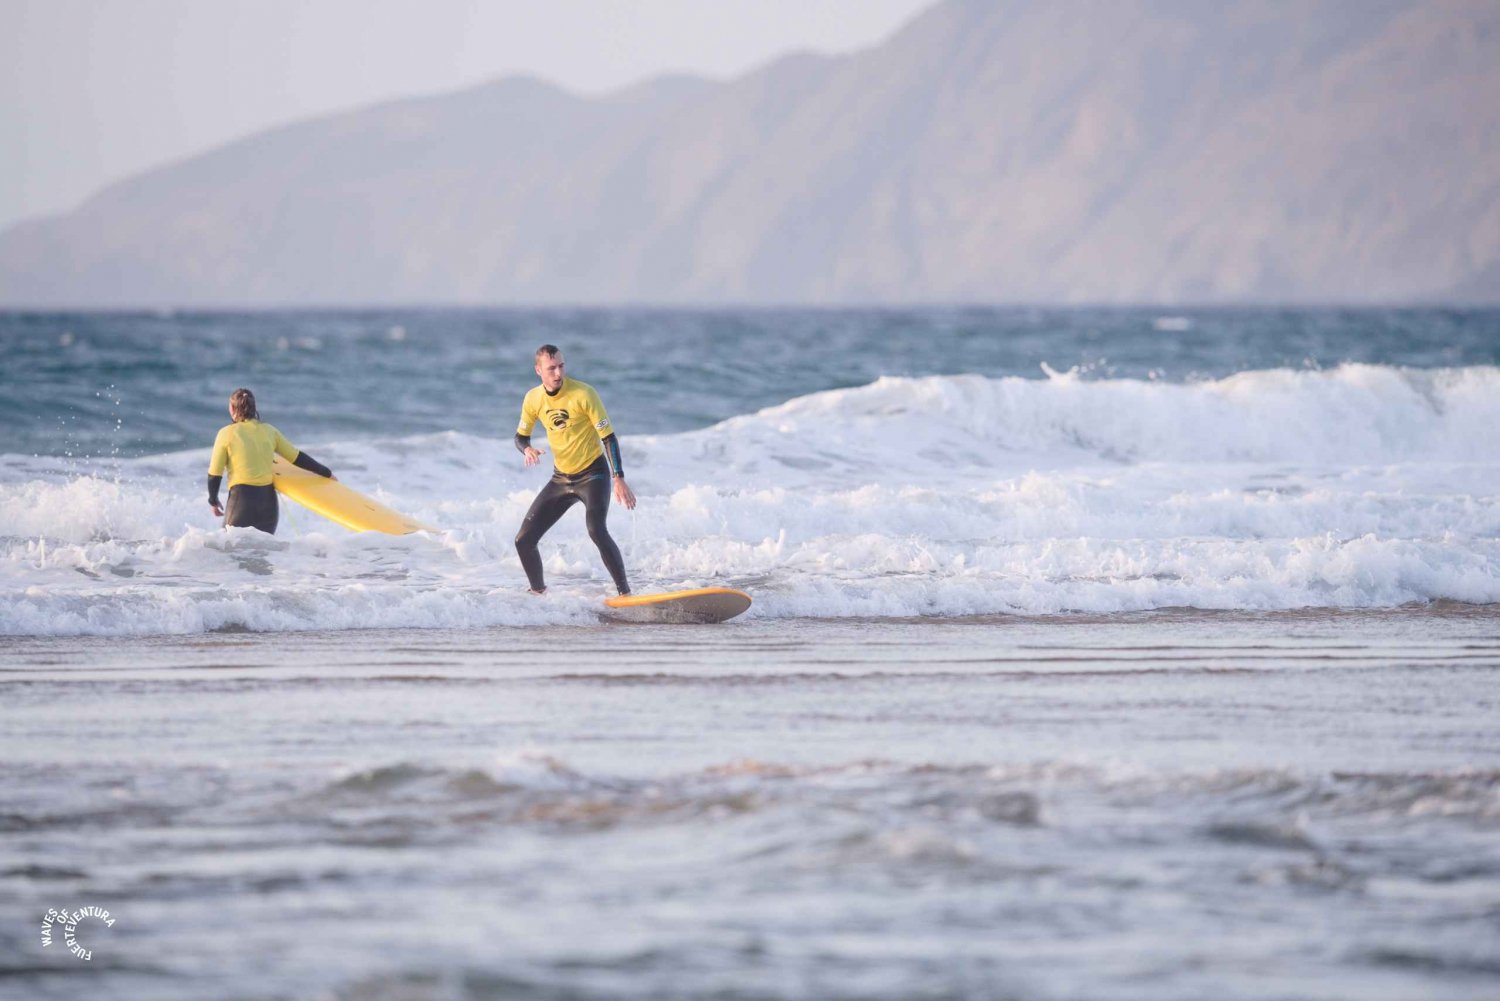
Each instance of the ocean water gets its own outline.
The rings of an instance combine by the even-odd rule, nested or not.
[[[1500,311],[951,311],[424,311],[222,315],[7,315],[0,326],[0,997],[332,1001],[490,1001],[494,999],[1350,999],[1494,999],[1500,986]],[[637,590],[730,583],[755,594],[751,612],[720,627],[647,627],[600,620],[608,580],[576,514],[544,540],[549,596],[528,596],[511,540],[546,471],[524,468],[510,441],[534,346],[562,344],[572,375],[599,387],[618,429],[639,508],[610,515]],[[285,503],[278,535],[219,529],[205,503],[206,457],[229,391],[255,389],[265,418],[351,483],[437,529],[404,538],[356,535]],[[40,937],[47,911],[108,909],[76,927],[87,961]]]
[[[142,634],[210,631],[577,624],[593,621],[606,579],[578,518],[564,519],[543,552],[556,594],[543,603],[526,596],[511,539],[546,470],[524,468],[509,441],[537,342],[563,344],[573,376],[596,384],[612,412],[640,508],[611,515],[637,590],[722,583],[754,590],[754,617],[941,616],[1127,611],[1171,607],[1254,610],[1500,601],[1500,312],[921,311],[917,312],[444,312],[178,316],[14,315],[2,320],[5,446],[0,457],[0,634]],[[264,417],[351,483],[440,530],[406,539],[356,536],[286,503],[279,536],[219,529],[204,502],[203,473],[228,393],[241,384],[256,389]]]

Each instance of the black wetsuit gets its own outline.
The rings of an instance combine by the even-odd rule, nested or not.
[[[260,485],[240,484],[230,488],[225,508],[224,527],[251,527],[270,534],[275,534],[279,519],[279,502],[274,485]]]
[[[230,487],[224,515],[224,527],[251,527],[273,535],[279,523],[279,501],[274,484],[259,485],[239,484]],[[324,477],[331,477],[331,470],[303,452],[299,454],[292,464]],[[207,483],[210,504],[217,505],[222,476],[209,475]]]
[[[539,592],[546,588],[537,543],[569,508],[581,500],[585,506],[588,531],[620,593],[630,593],[620,550],[607,530],[607,514],[612,492],[610,462],[602,455],[583,471],[571,475],[556,471],[535,499],[524,519],[515,540],[516,548],[532,589]],[[606,451],[618,457],[618,446],[611,435],[606,441]],[[517,446],[524,449],[522,437],[529,446],[529,437],[517,435]]]

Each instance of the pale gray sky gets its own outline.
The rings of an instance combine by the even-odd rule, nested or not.
[[[845,52],[879,42],[932,0],[418,0],[0,0],[0,229],[21,218],[66,210],[111,181],[276,124],[389,98],[455,89],[511,73],[529,73],[581,92],[600,92],[664,72],[691,72],[727,78],[792,49]]]

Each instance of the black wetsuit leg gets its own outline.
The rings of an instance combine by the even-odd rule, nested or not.
[[[581,473],[571,475],[556,473],[535,499],[524,520],[516,538],[516,548],[532,589],[540,592],[545,586],[540,557],[536,548],[540,539],[560,518],[567,509],[581,500],[585,504],[588,530],[620,594],[630,593],[622,557],[607,528],[607,516],[611,495],[609,467],[602,456]]]
[[[578,496],[567,491],[555,475],[543,488],[534,500],[515,539],[516,549],[532,590],[543,591],[545,584],[538,547],[540,540],[571,506],[581,500]]]
[[[224,527],[252,527],[270,534],[275,534],[279,518],[279,504],[275,487],[271,485],[260,486],[241,484],[230,488],[225,514]]]
[[[628,594],[630,590],[620,550],[610,535],[607,526],[607,516],[612,494],[610,473],[606,461],[602,457],[592,468],[602,467],[599,472],[588,480],[581,491],[586,510],[586,520],[588,532],[620,594]]]

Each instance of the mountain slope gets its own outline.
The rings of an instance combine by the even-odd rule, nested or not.
[[[881,46],[843,57],[792,55],[729,83],[670,77],[590,100],[530,79],[508,79],[459,93],[402,101],[273,130],[110,187],[68,215],[24,224],[0,234],[0,302],[31,305],[272,304],[436,302],[1383,301],[1460,297],[1500,302],[1500,37],[1500,3],[1453,0],[1325,0],[1320,3],[1072,0],[949,1],[928,10]]]

